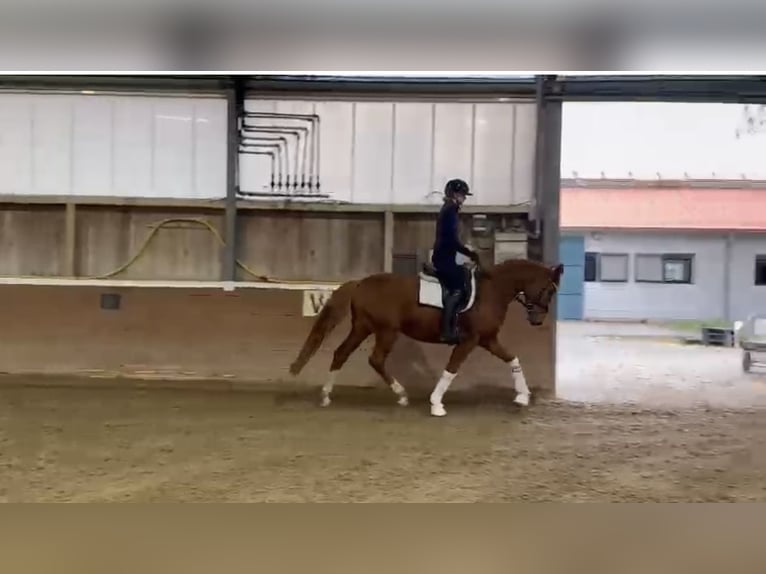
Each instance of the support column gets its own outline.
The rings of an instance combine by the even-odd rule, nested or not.
[[[562,121],[562,102],[542,98],[541,124],[538,128],[542,137],[540,168],[540,187],[541,197],[538,211],[542,226],[542,259],[545,264],[552,265],[559,263],[560,221],[561,139]],[[557,316],[558,298],[554,297],[549,310],[549,319],[551,327],[551,338],[549,342],[551,351],[550,360],[550,375],[555,390],[557,351]],[[545,93],[550,93],[551,83],[545,86]]]

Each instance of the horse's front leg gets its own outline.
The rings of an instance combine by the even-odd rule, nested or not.
[[[450,386],[456,376],[458,371],[468,356],[477,346],[478,340],[472,338],[458,344],[454,347],[446,367],[430,396],[431,410],[431,415],[441,417],[447,414],[442,401],[444,395]]]
[[[516,393],[514,402],[521,406],[528,406],[530,401],[530,391],[527,385],[524,374],[517,357],[508,352],[499,342],[495,336],[494,338],[481,342],[481,346],[510,366],[511,375]]]

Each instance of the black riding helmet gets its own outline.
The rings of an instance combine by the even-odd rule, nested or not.
[[[462,194],[466,196],[472,196],[470,189],[468,185],[464,180],[457,178],[448,181],[445,186],[444,193],[445,196],[451,196],[455,194]]]

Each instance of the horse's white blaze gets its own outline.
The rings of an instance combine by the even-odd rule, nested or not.
[[[529,403],[530,391],[527,385],[524,374],[519,361],[518,358],[514,358],[510,363],[512,378],[517,395],[513,401],[522,406],[527,406]]]
[[[407,406],[409,403],[406,391],[402,385],[395,379],[391,386],[391,388],[395,394],[399,397],[398,402],[399,406]]]
[[[442,416],[446,415],[446,411],[443,406],[442,399],[456,375],[456,373],[451,373],[445,370],[436,385],[430,396],[431,410],[431,414],[435,416]]]
[[[331,395],[336,379],[337,375],[337,371],[330,371],[327,382],[323,385],[321,393],[321,406],[325,407],[330,405],[331,401],[330,395]]]

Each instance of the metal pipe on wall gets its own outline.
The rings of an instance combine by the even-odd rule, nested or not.
[[[278,190],[282,188],[282,182],[285,171],[283,165],[286,160],[283,155],[283,151],[287,156],[287,139],[283,137],[271,136],[260,136],[256,137],[246,137],[241,139],[240,150],[242,147],[257,146],[263,146],[272,147],[277,144],[277,155],[279,162],[279,171],[277,185]]]
[[[281,193],[259,192],[254,192],[240,191],[238,195],[245,197],[269,198],[308,199],[312,199],[325,198],[330,197],[325,195],[318,195],[315,193]]]
[[[293,188],[297,191],[298,173],[299,144],[300,138],[300,130],[294,129],[287,129],[279,127],[260,127],[244,126],[241,131],[246,134],[249,133],[255,134],[260,132],[275,133],[290,135],[296,138],[295,158],[293,167],[294,171],[294,178]],[[290,188],[290,177],[288,172],[286,179],[286,188]],[[289,158],[289,154],[285,155]]]
[[[285,133],[291,135],[296,135],[295,166],[294,189],[298,189],[298,171],[301,171],[301,182],[300,187],[304,190],[306,183],[306,165],[307,161],[306,156],[307,154],[308,128],[301,126],[282,126],[278,125],[268,126],[246,126],[244,128],[246,132],[253,133],[260,131],[264,131],[274,133]],[[303,160],[299,169],[298,164],[298,159],[300,152],[301,133],[304,134],[304,142],[302,158]]]
[[[280,118],[309,121],[311,126],[312,136],[312,143],[310,149],[310,157],[309,162],[311,166],[311,171],[308,184],[309,190],[313,189],[313,182],[316,181],[316,190],[320,191],[320,173],[321,161],[320,157],[321,149],[321,117],[317,114],[297,114],[274,112],[257,112],[245,111],[245,118]]]
[[[271,157],[271,163],[270,186],[271,190],[277,189],[281,189],[282,171],[282,165],[281,150],[278,144],[241,144],[239,154],[252,155],[267,155]],[[275,172],[278,172],[278,180],[275,182]]]

